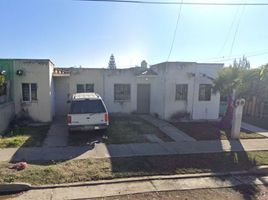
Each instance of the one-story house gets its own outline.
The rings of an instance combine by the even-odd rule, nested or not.
[[[3,118],[7,119],[15,114],[19,116],[26,115],[37,121],[46,122],[52,121],[53,117],[59,115],[66,115],[70,106],[67,102],[71,95],[78,92],[95,92],[100,94],[104,100],[110,113],[120,112],[127,113],[139,113],[152,114],[163,119],[169,119],[175,115],[186,115],[191,119],[205,119],[209,120],[218,118],[219,112],[220,95],[212,93],[212,80],[216,77],[218,72],[224,64],[210,63],[182,62],[165,62],[153,65],[148,67],[143,63],[141,67],[134,67],[122,69],[88,68],[58,68],[48,59],[0,59],[0,72],[6,76],[6,88],[5,99],[0,106],[0,120],[4,125]],[[3,113],[11,113],[4,116]]]

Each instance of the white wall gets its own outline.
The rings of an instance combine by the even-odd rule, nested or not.
[[[14,103],[12,102],[7,102],[9,103],[0,104],[0,114],[1,112],[0,117],[0,134],[8,128],[10,120],[14,117],[15,112],[14,111]]]
[[[159,97],[164,96],[164,101],[153,102],[158,104],[154,106],[160,105],[158,112],[164,111],[162,118],[168,119],[174,114],[178,112],[189,112],[193,119],[217,119],[218,117],[220,97],[219,94],[212,94],[211,101],[198,101],[199,93],[199,84],[212,84],[212,81],[210,79],[203,77],[202,73],[214,78],[216,78],[218,71],[224,66],[220,64],[202,64],[190,62],[171,62],[169,63],[160,63],[151,67],[160,75],[159,80],[164,79],[157,84],[159,87]],[[175,99],[176,91],[176,84],[188,84],[188,92],[187,101],[180,101]],[[195,74],[195,76],[191,76],[191,74]],[[164,88],[160,86],[164,84]]]
[[[70,95],[76,93],[76,89],[77,84],[94,84],[94,91],[99,94],[104,98],[104,91],[103,84],[104,86],[103,77],[103,69],[96,69],[84,68],[80,68],[78,69],[74,69],[71,71],[71,75],[69,79],[70,81],[69,87]]]
[[[137,107],[137,91],[136,76],[134,75],[132,70],[129,70],[124,69],[120,70],[105,70],[104,83],[105,92],[104,96],[104,100],[106,104],[107,108],[109,112],[117,112],[128,113],[135,112]],[[114,84],[130,84],[130,92],[131,92],[129,101],[115,101],[114,98]]]
[[[54,64],[50,62],[49,63],[49,84],[50,90],[49,95],[50,93],[51,110],[51,120],[55,115],[55,96],[54,83],[53,72],[54,68]]]
[[[20,115],[24,112],[26,113],[35,120],[43,122],[48,122],[52,120],[53,110],[51,92],[51,71],[49,65],[50,60],[28,60],[14,60],[14,73],[20,69],[25,73],[21,76],[14,74],[14,96],[15,112]],[[37,83],[37,96],[38,100],[31,102],[22,102],[22,83]]]
[[[206,75],[211,77],[216,78],[217,76],[218,71],[224,66],[222,65],[215,65],[203,64],[199,64],[197,67],[196,76],[195,95],[194,102],[193,119],[217,119],[219,116],[220,95],[219,93],[215,94],[212,92],[211,99],[210,101],[199,101],[198,96],[199,98],[199,84],[212,84],[211,80],[203,76],[203,74],[207,74]]]
[[[151,85],[150,108],[150,113],[155,114],[164,119],[168,119],[177,112],[181,111],[190,113],[193,119],[218,119],[219,101],[219,94],[215,95],[213,94],[210,101],[198,101],[200,83],[201,84],[212,84],[211,80],[202,76],[203,73],[211,77],[216,77],[219,69],[223,67],[221,64],[200,64],[192,62],[172,62],[168,63],[162,63],[152,66],[152,69],[158,73],[158,76],[150,77],[140,77],[136,76],[134,68],[126,69],[109,70],[105,69],[74,69],[71,74],[70,79],[70,94],[76,93],[76,84],[94,83],[94,90],[102,96],[108,108],[109,112],[118,112],[129,113],[137,111],[137,84],[142,83],[146,83]],[[129,101],[114,101],[114,84],[131,84],[131,97]],[[188,92],[187,101],[180,101],[175,99],[176,84],[188,84]],[[195,74],[195,76],[191,76],[190,74]]]

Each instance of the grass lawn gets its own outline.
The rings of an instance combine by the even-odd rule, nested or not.
[[[12,130],[11,130],[1,138],[0,139],[0,148],[22,147],[32,147],[41,146],[50,126],[46,125],[45,126],[31,127],[19,127]]]
[[[254,117],[243,117],[243,121],[248,123],[259,127],[264,129],[268,130],[268,118],[263,118],[261,119],[256,117],[252,118]]]
[[[156,127],[155,127],[144,120],[135,115],[111,115],[110,118],[110,125],[106,131],[101,131],[81,132],[77,132],[69,134],[68,143],[69,145],[76,146],[85,145],[97,140],[100,140],[108,144],[113,144],[134,143],[144,143],[149,142],[145,135],[146,134],[153,134],[161,139],[166,142],[173,141],[172,139],[162,132]]]
[[[230,131],[221,129],[218,127],[217,123],[211,122],[180,122],[178,123],[173,123],[175,126],[190,136],[196,139],[197,140],[226,140],[231,137],[230,136]],[[259,134],[250,132],[245,130],[241,130],[240,138],[243,139],[251,139],[262,138],[266,138],[266,137]]]
[[[0,183],[7,182],[27,182],[35,185],[50,184],[65,183],[83,181],[106,179],[141,176],[154,175],[183,174],[207,172],[221,172],[242,170],[246,170],[258,165],[268,165],[268,151],[256,151],[254,152],[231,152],[200,154],[162,156],[156,156],[120,158],[91,159],[81,160],[77,160],[55,163],[42,163],[30,164],[25,170],[19,171],[7,168],[12,164],[4,162],[0,163]]]

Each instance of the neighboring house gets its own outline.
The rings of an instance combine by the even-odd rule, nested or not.
[[[218,72],[223,66],[223,64],[213,64],[189,62],[166,62],[153,65],[148,69],[143,61],[143,67],[136,67],[124,69],[116,69],[112,70],[97,68],[56,68],[50,60],[30,59],[0,59],[0,70],[1,68],[1,63],[9,63],[8,67],[12,73],[11,74],[10,93],[14,108],[14,112],[18,115],[27,115],[38,121],[47,122],[52,120],[55,115],[66,115],[69,108],[67,101],[73,93],[82,92],[96,92],[100,94],[106,103],[109,112],[140,113],[148,113],[156,115],[164,119],[168,119],[176,113],[181,112],[189,113],[191,119],[217,119],[219,114],[219,109],[220,95],[212,93],[211,89],[212,85],[212,79],[216,77]]]

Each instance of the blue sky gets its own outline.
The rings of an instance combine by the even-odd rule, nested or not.
[[[76,1],[64,0],[48,0],[44,1],[36,0],[0,0],[0,7],[0,58],[50,58],[58,67],[67,67],[83,65],[81,67],[106,67],[111,53],[113,53],[118,67],[128,67],[138,65],[144,59],[150,64],[166,61],[168,56],[179,10],[179,5],[143,5]],[[268,6],[235,7],[227,6],[216,7],[208,6],[191,6],[183,5],[173,50],[169,60],[174,61],[223,62],[227,64],[232,62],[232,58],[240,57],[244,54],[248,55],[252,67],[256,67],[262,64],[268,63]],[[232,51],[231,48],[237,25],[240,20]],[[264,0],[260,0],[256,2],[265,2]],[[253,0],[249,0],[246,2],[254,2]],[[255,54],[264,54],[258,56]]]

